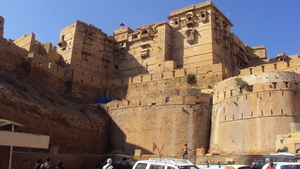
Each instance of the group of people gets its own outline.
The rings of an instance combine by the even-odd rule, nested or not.
[[[43,163],[42,159],[38,159],[36,164],[34,168],[35,169],[52,169],[50,164],[51,160],[51,158],[49,157],[47,157],[45,162]],[[107,164],[102,167],[102,169],[114,169],[114,167],[112,165],[112,159],[110,158],[107,159]],[[57,167],[54,169],[66,169],[63,166],[62,162],[60,159],[57,163]]]
[[[43,163],[42,159],[38,159],[36,164],[34,168],[35,169],[52,169],[50,164],[51,160],[51,158],[49,157],[47,157],[45,162]],[[54,169],[65,169],[63,166],[63,164],[61,160],[60,159],[57,163],[57,167]]]

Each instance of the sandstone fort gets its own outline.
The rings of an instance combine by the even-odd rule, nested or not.
[[[18,167],[23,159],[28,158],[20,167],[30,166],[36,159],[51,156],[54,161],[62,158],[67,168],[83,165],[96,165],[99,161],[104,161],[107,154],[124,154],[133,156],[137,159],[157,156],[157,152],[153,152],[153,142],[159,147],[164,146],[161,156],[181,158],[181,147],[185,144],[196,151],[188,154],[199,162],[208,154],[220,160],[238,161],[248,163],[261,156],[288,147],[288,151],[296,153],[300,144],[300,106],[298,102],[300,98],[300,59],[298,54],[288,56],[284,53],[268,57],[265,46],[252,47],[241,41],[231,30],[233,24],[210,0],[171,12],[167,22],[152,23],[132,29],[123,25],[110,36],[95,26],[78,20],[61,30],[57,46],[50,43],[43,44],[36,40],[33,32],[15,40],[2,38],[5,31],[5,18],[0,16],[0,118],[19,123],[25,126],[14,129],[17,132],[50,135],[49,149],[31,149],[22,147],[14,147],[12,165]],[[9,150],[6,146],[0,146],[0,164],[5,165],[8,160],[6,156]],[[103,103],[93,102],[98,98],[108,98]]]

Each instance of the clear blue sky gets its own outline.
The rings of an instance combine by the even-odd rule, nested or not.
[[[0,16],[5,17],[5,23],[4,38],[15,40],[21,36],[33,32],[37,35],[35,39],[43,43],[50,42],[56,46],[59,39],[60,30],[73,23],[78,20],[94,25],[99,28],[108,35],[112,35],[114,30],[118,29],[120,22],[133,29],[152,23],[165,21],[169,22],[167,18],[172,11],[203,2],[205,0],[1,0],[0,5]],[[300,0],[211,0],[224,14],[228,16],[234,26],[231,28],[231,32],[235,33],[242,41],[250,46],[266,46],[268,57],[272,58],[276,57],[278,53],[286,53],[287,55],[300,54]]]

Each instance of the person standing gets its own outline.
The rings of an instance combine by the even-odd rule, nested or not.
[[[267,168],[268,169],[275,169],[273,166],[273,162],[269,162],[269,164]]]
[[[40,169],[42,163],[42,159],[38,159],[36,164],[34,168],[35,169]]]
[[[103,166],[103,168],[101,169],[114,169],[114,167],[112,165],[112,159],[110,158],[107,159],[107,164]]]
[[[63,166],[63,164],[61,160],[59,160],[57,164],[57,167],[54,169],[65,169]]]
[[[183,152],[182,158],[183,160],[185,156],[188,155],[188,151],[192,151],[192,149],[190,149],[187,145],[186,143],[182,149],[181,149]]]
[[[46,158],[46,162],[41,165],[40,169],[51,169],[51,167],[50,163],[51,159],[52,158],[48,157]]]

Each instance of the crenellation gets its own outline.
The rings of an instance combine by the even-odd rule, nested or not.
[[[142,100],[136,99],[134,100],[130,100],[129,104],[129,108],[130,107],[140,106],[142,104],[141,101]]]
[[[201,105],[197,107],[199,108],[203,108],[204,109],[209,107],[210,99],[210,97],[205,96],[207,95],[202,94],[201,96],[196,96],[198,97],[193,96],[189,96],[185,98],[183,97],[165,97],[153,98],[129,100],[123,100],[119,101],[115,100],[109,103],[109,107],[111,110],[116,109],[122,109],[133,108],[142,106],[147,107],[158,106],[177,105],[190,105],[190,108],[194,107],[195,110],[196,105]]]
[[[139,83],[143,82],[143,76],[137,75],[139,76],[134,76],[133,79],[132,83]]]
[[[186,71],[183,69],[178,69],[176,70],[175,71],[175,77],[181,77],[186,75]]]

